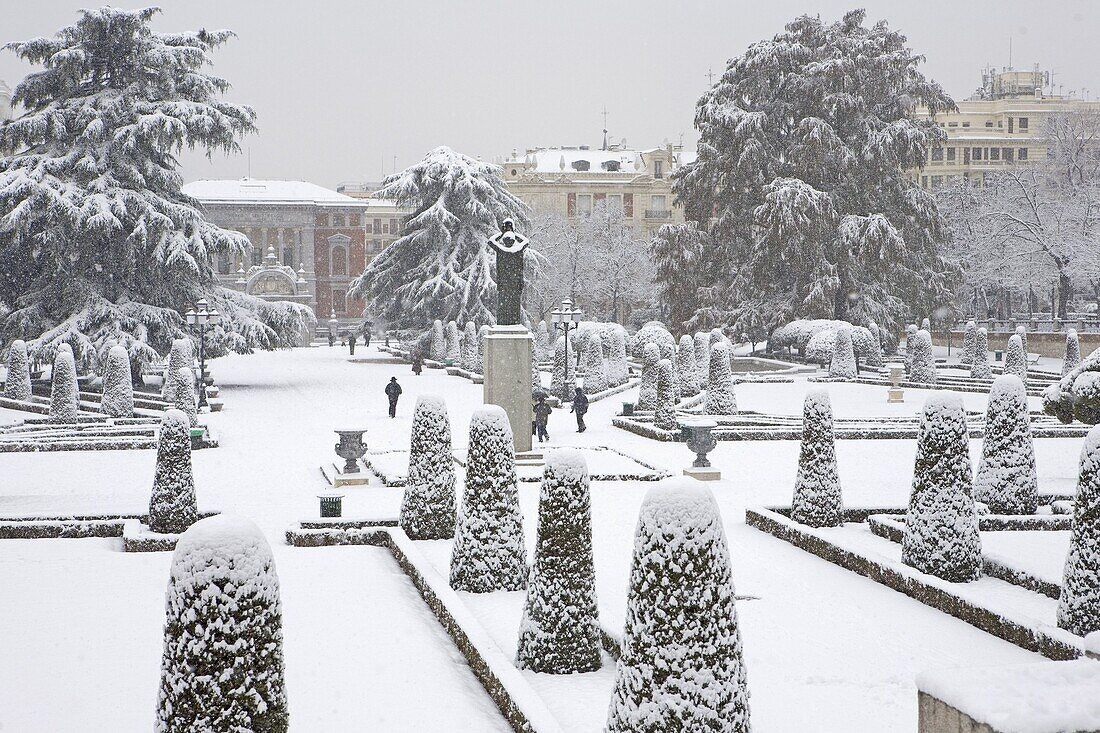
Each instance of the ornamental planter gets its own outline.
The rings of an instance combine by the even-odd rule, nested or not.
[[[334,430],[340,436],[340,440],[335,446],[335,450],[338,456],[346,460],[343,469],[343,473],[356,473],[360,471],[358,460],[365,454],[367,449],[362,437],[366,430],[360,429],[356,430]]]

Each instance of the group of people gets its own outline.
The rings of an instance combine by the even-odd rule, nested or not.
[[[548,432],[548,420],[552,410],[551,406],[546,401],[546,394],[538,390],[535,395],[534,416],[534,429],[540,443],[550,440]],[[584,433],[586,429],[584,417],[588,409],[589,400],[581,387],[576,387],[570,411],[575,414],[577,423],[577,433]]]
[[[367,321],[359,329],[358,334],[362,336],[365,347],[369,347],[371,342],[372,323]],[[347,335],[346,343],[350,351],[350,355],[354,356],[357,343],[357,333],[352,332]],[[330,328],[328,331],[328,344],[330,348],[334,346],[337,335],[334,329]],[[341,345],[344,345],[345,341],[342,338]]]

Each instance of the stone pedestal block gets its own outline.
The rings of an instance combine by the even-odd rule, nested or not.
[[[495,326],[485,335],[484,394],[484,403],[501,406],[507,414],[514,438],[515,451],[519,453],[531,450],[533,413],[531,365],[533,339],[525,326]]]
[[[692,467],[683,469],[683,475],[694,478],[700,481],[716,481],[721,480],[721,473],[718,469],[712,468],[700,468]]]

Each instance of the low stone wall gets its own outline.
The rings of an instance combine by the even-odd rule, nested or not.
[[[1037,353],[1045,357],[1060,359],[1064,356],[1066,332],[1029,332],[1027,334],[1027,349],[1029,353]],[[1100,347],[1100,333],[1079,333],[1079,338],[1082,356],[1086,355]],[[990,351],[1003,351],[1007,350],[1007,342],[1014,332],[990,332],[988,336]],[[965,336],[965,331],[952,331],[950,340],[952,349],[952,356],[956,356],[956,349],[961,350]],[[933,345],[947,347],[948,341],[946,332],[936,332],[932,334]],[[900,341],[904,343],[904,335]]]
[[[977,722],[969,716],[935,697],[926,693],[918,691],[918,733],[999,733],[987,724]]]

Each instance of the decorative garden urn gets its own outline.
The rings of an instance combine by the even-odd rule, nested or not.
[[[365,454],[367,449],[362,437],[365,430],[359,429],[357,430],[334,430],[340,436],[340,440],[335,446],[335,450],[338,456],[345,459],[345,465],[342,473],[358,473],[360,469],[357,461]]]
[[[707,458],[707,454],[716,447],[716,440],[712,433],[713,429],[718,426],[715,420],[696,420],[683,425],[682,429],[688,448],[697,455],[692,465],[696,468],[708,468],[712,465]]]

